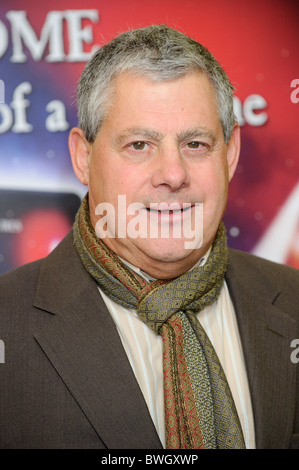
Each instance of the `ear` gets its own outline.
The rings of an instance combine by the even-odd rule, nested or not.
[[[228,166],[229,182],[232,179],[236,169],[239,159],[241,142],[240,135],[240,126],[236,123],[235,122],[230,139],[227,145],[227,160]]]
[[[76,175],[80,182],[84,185],[88,185],[89,181],[89,158],[91,146],[87,141],[83,132],[80,128],[73,128],[70,133],[68,142],[69,144],[69,149],[71,157],[73,168]]]

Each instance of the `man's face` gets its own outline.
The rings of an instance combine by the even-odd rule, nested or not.
[[[99,219],[95,212],[97,204],[110,203],[115,209],[115,220],[116,238],[105,238],[104,242],[121,257],[155,277],[174,277],[190,269],[211,245],[224,211],[227,199],[228,183],[233,174],[238,158],[239,128],[235,127],[230,142],[226,145],[217,110],[214,91],[206,75],[193,73],[172,81],[156,83],[143,77],[124,74],[116,79],[109,113],[94,142],[89,148],[88,182],[91,219],[94,227]],[[146,238],[118,238],[118,204],[120,194],[126,203],[126,208],[135,203],[141,203],[140,207],[144,207],[142,217],[146,217],[149,227],[154,219],[161,230],[166,221],[169,225],[169,236],[151,237],[148,229]],[[184,217],[190,217],[194,228],[196,203],[203,203],[203,243],[201,248],[186,248],[186,238],[182,230],[180,239],[173,236],[172,227],[183,226]],[[169,208],[171,203],[177,203],[181,209],[188,202],[191,208],[171,213],[151,210],[153,203],[162,204]],[[127,224],[135,215],[126,215]]]

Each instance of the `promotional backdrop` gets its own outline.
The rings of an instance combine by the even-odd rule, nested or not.
[[[299,268],[299,151],[298,147],[299,101],[299,8],[296,1],[282,0],[184,0],[54,0],[50,1],[2,0],[0,4],[0,273],[48,254],[71,227],[75,213],[86,190],[77,180],[72,170],[67,144],[69,130],[77,124],[75,104],[76,84],[86,62],[94,50],[124,30],[154,24],[165,24],[178,29],[200,42],[210,50],[225,69],[235,87],[235,112],[242,129],[242,147],[239,167],[231,184],[225,221],[230,246]]]

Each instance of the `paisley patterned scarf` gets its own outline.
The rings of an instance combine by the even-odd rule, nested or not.
[[[244,448],[244,439],[232,395],[223,370],[215,351],[196,316],[198,312],[214,302],[218,297],[222,287],[227,266],[227,248],[224,224],[220,224],[208,258],[205,264],[171,280],[156,280],[150,283],[141,278],[124,264],[96,235],[90,220],[87,194],[77,214],[73,229],[75,246],[86,269],[106,295],[124,307],[136,310],[141,320],[157,334],[161,335],[163,340],[163,363],[166,440],[168,449],[227,448]]]

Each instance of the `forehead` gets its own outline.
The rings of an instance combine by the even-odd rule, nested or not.
[[[194,71],[186,74],[172,80],[166,80],[154,79],[150,77],[129,72],[125,72],[115,77],[111,85],[112,97],[112,103],[120,99],[128,99],[132,98],[147,99],[152,98],[152,100],[159,96],[173,102],[177,96],[187,99],[192,94],[194,100],[199,97],[205,96],[216,103],[216,96],[214,88],[206,74],[199,71]],[[175,96],[171,95],[175,92]],[[139,93],[141,91],[144,93]]]
[[[215,91],[206,75],[195,71],[174,80],[162,81],[155,81],[140,75],[124,73],[114,79],[111,89],[109,107],[103,127],[108,126],[115,129],[122,129],[134,127],[146,127],[160,129],[176,128],[176,131],[196,127],[207,128],[216,127],[220,124],[217,107]]]

